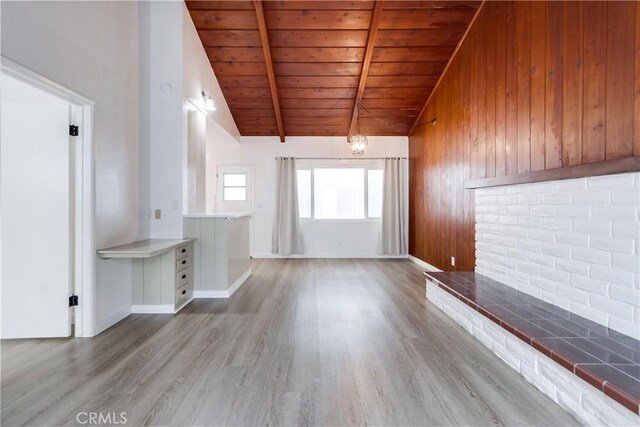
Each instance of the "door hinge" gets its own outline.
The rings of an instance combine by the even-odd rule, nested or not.
[[[69,132],[70,136],[78,136],[79,132],[79,126],[75,125],[70,125],[69,128]]]
[[[79,306],[78,305],[78,296],[74,294],[72,294],[69,298],[69,307]]]

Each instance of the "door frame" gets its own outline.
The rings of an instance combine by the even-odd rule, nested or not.
[[[93,154],[93,113],[94,101],[47,78],[15,62],[4,56],[0,56],[0,72],[71,103],[71,117],[79,126],[79,134],[76,138],[75,155],[72,172],[74,180],[74,221],[72,228],[74,234],[73,245],[73,270],[70,274],[73,278],[74,290],[79,302],[75,312],[75,337],[91,337],[95,335],[95,263],[94,230],[95,207],[94,196],[95,192]]]

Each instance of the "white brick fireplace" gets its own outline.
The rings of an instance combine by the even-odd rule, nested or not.
[[[476,272],[482,274],[635,338],[640,338],[640,173],[625,174],[480,189],[475,190],[476,214]]]

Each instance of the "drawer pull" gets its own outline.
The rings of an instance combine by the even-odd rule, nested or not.
[[[184,260],[180,263],[184,265],[185,263],[186,265],[186,260]]]
[[[188,291],[184,290],[182,291],[182,295],[186,294],[186,292]]]
[[[186,274],[183,274],[182,277],[182,279],[185,279],[187,277]]]
[[[185,253],[186,252],[186,248],[183,248],[181,251],[181,253]]]

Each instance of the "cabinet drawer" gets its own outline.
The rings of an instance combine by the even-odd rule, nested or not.
[[[176,272],[179,272],[188,268],[191,267],[192,263],[192,257],[188,256],[187,257],[180,259],[179,258],[176,262]]]
[[[191,256],[192,252],[192,246],[190,245],[185,245],[187,246],[183,246],[176,249],[176,259],[180,259],[186,257]]]
[[[193,297],[193,287],[190,283],[181,287],[176,290],[176,308],[179,307]]]
[[[176,274],[176,288],[180,288],[186,284],[188,283],[192,283],[192,269],[188,268],[182,271],[181,271]]]

